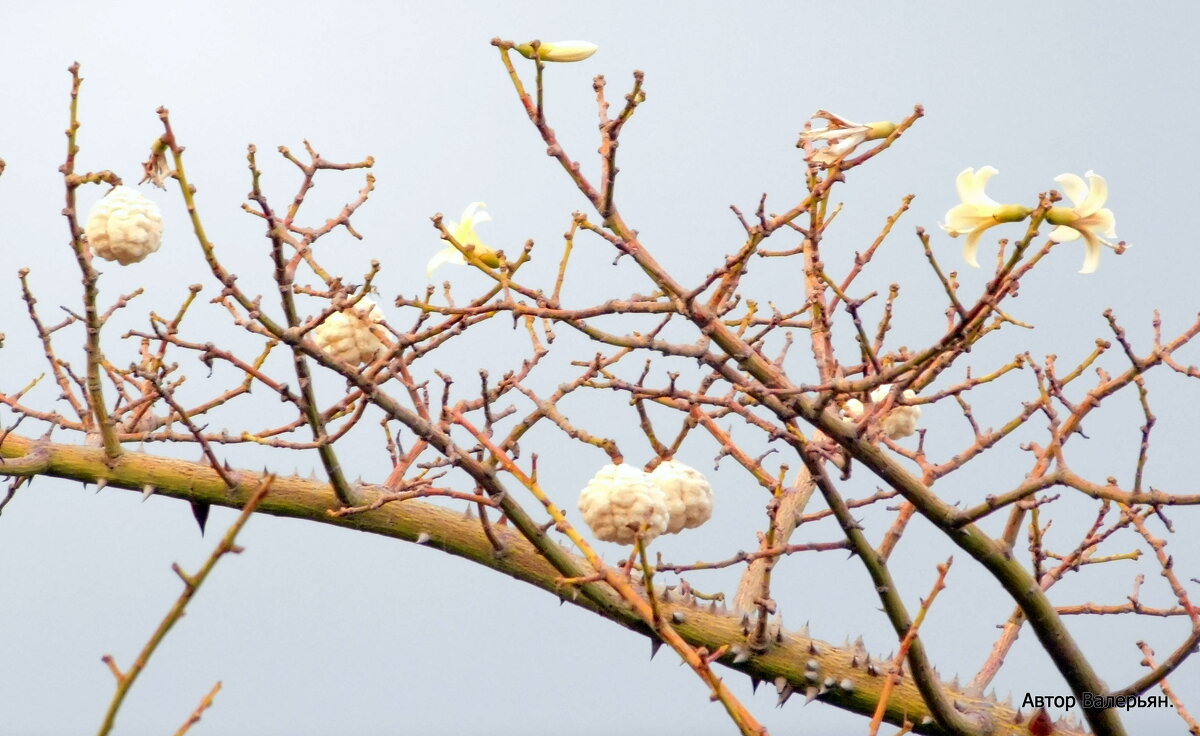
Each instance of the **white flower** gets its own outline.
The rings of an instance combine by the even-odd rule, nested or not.
[[[134,189],[119,184],[91,208],[84,231],[94,254],[106,260],[116,261],[123,265],[139,262],[160,247],[163,227],[161,213],[157,205]]]
[[[1029,215],[1030,209],[1014,204],[1001,204],[988,197],[984,191],[987,181],[998,172],[994,167],[984,166],[977,172],[972,168],[964,169],[957,177],[956,184],[961,203],[949,210],[941,227],[954,237],[967,233],[963,254],[968,265],[976,268],[980,267],[977,258],[978,241],[985,230],[1001,223],[1020,221]]]
[[[574,62],[586,59],[595,53],[598,48],[596,44],[580,40],[570,40],[555,42],[543,42],[539,44],[537,56],[544,61],[557,62]],[[534,58],[533,48],[531,43],[516,45],[515,50],[527,58]]]
[[[636,533],[645,525],[642,542],[648,542],[667,530],[669,515],[667,496],[643,471],[627,464],[610,465],[603,467],[588,483],[580,495],[578,506],[585,521],[598,539],[623,544],[634,544]]]
[[[880,422],[881,428],[886,436],[891,439],[900,439],[914,434],[921,412],[920,407],[896,404]],[[864,408],[862,402],[857,399],[850,399],[845,402],[845,412],[853,421],[863,416]],[[892,390],[892,384],[886,384],[878,387],[872,391],[870,395],[872,403],[877,404],[885,400]],[[915,393],[912,389],[904,391],[902,396],[906,400],[915,399]]]
[[[1086,257],[1080,273],[1091,273],[1097,268],[1101,251],[1100,246],[1116,247],[1107,238],[1116,238],[1114,217],[1112,211],[1102,206],[1107,198],[1107,184],[1105,179],[1089,170],[1085,175],[1089,179],[1090,188],[1078,175],[1067,173],[1056,177],[1055,181],[1062,185],[1075,207],[1052,207],[1047,213],[1047,221],[1058,226],[1051,232],[1049,238],[1057,242],[1065,242],[1075,240],[1082,236],[1086,242]]]
[[[362,298],[352,307],[330,315],[312,331],[313,340],[320,349],[332,356],[355,366],[375,360],[386,345],[377,333],[383,334],[380,328],[372,329],[385,318],[378,306],[368,298]]]
[[[802,147],[805,142],[825,141],[827,145],[812,152],[810,160],[828,166],[842,159],[864,141],[886,138],[896,130],[896,124],[886,121],[864,124],[854,123],[827,111],[819,110],[813,117],[827,120],[830,124],[823,128],[807,130],[802,133],[796,147]]]
[[[495,267],[499,266],[499,260],[494,250],[483,244],[475,230],[475,226],[479,223],[490,221],[492,217],[483,209],[487,206],[482,202],[473,202],[463,212],[459,222],[450,220],[446,228],[449,233],[459,245],[465,248],[474,246],[473,254],[488,266]],[[433,256],[427,264],[427,277],[432,278],[432,274],[441,264],[465,265],[467,261],[461,252],[448,241],[443,239],[446,247]]]
[[[666,495],[669,514],[667,533],[675,534],[686,528],[695,528],[706,522],[712,516],[713,498],[713,489],[702,473],[684,464],[668,459],[657,466],[648,476]]]

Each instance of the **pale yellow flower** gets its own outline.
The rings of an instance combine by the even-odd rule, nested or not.
[[[1029,215],[1030,210],[1020,205],[999,203],[988,197],[984,190],[989,179],[998,172],[994,167],[984,166],[977,171],[973,168],[964,169],[957,177],[956,185],[961,202],[947,212],[942,228],[953,237],[967,234],[963,255],[969,266],[980,268],[977,257],[978,243],[983,232],[989,228],[1002,223],[1020,221]]]
[[[483,209],[487,206],[482,202],[473,202],[463,212],[461,218],[458,222],[451,220],[447,222],[446,229],[458,244],[465,248],[473,246],[475,256],[491,267],[498,267],[499,260],[494,251],[483,243],[475,231],[475,226],[479,223],[490,221],[492,217]],[[448,241],[443,239],[446,246],[431,258],[427,265],[427,277],[432,278],[432,274],[441,264],[465,265],[467,261],[461,252]]]
[[[824,110],[820,110],[812,117],[827,120],[829,124],[822,128],[806,130],[800,136],[797,147],[803,147],[804,143],[813,143],[824,141],[826,145],[813,151],[809,160],[828,166],[842,159],[865,141],[882,139],[892,134],[897,127],[893,122],[885,121],[863,124],[856,123]]]
[[[1088,185],[1076,174],[1065,173],[1055,178],[1072,202],[1074,207],[1052,207],[1047,213],[1047,221],[1057,226],[1048,237],[1057,242],[1067,242],[1083,237],[1086,242],[1086,257],[1080,273],[1091,273],[1097,269],[1102,245],[1114,248],[1114,244],[1104,238],[1116,238],[1114,217],[1112,211],[1103,207],[1107,197],[1107,184],[1104,178],[1089,170],[1085,175],[1088,179]]]
[[[598,48],[596,44],[581,40],[570,40],[554,42],[543,42],[539,44],[537,56],[543,61],[556,62],[574,62],[586,59],[595,53]],[[515,46],[515,50],[527,58],[532,59],[534,55],[532,44],[526,43]]]

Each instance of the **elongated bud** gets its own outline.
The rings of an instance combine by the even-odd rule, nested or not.
[[[570,40],[555,42],[541,42],[537,51],[537,57],[544,61],[555,62],[574,62],[586,59],[595,53],[598,48],[596,44],[581,40]],[[533,59],[535,55],[532,43],[524,43],[514,47],[516,51],[526,58]]]

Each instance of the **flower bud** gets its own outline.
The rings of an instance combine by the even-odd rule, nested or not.
[[[555,62],[574,62],[583,60],[593,55],[598,48],[596,44],[580,40],[571,40],[556,42],[541,42],[537,50],[537,57],[544,61]],[[534,59],[534,50],[531,42],[514,46],[515,50],[523,56],[530,59]]]
[[[160,247],[163,227],[161,213],[157,205],[134,189],[119,184],[91,208],[85,230],[85,234],[94,254],[106,260],[116,261],[122,265],[139,262]]]
[[[623,544],[633,544],[638,531],[645,527],[641,537],[645,543],[667,531],[669,515],[667,496],[643,471],[627,464],[609,465],[604,466],[588,483],[581,493],[578,505],[585,521],[598,539]]]

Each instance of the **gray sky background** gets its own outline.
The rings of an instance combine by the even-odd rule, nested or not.
[[[906,193],[918,196],[860,287],[903,286],[895,344],[919,345],[940,333],[944,297],[925,265],[913,227],[933,229],[955,201],[954,178],[965,166],[997,166],[988,194],[1001,201],[1033,203],[1059,173],[1093,170],[1107,177],[1119,235],[1134,246],[1120,258],[1106,250],[1097,273],[1081,276],[1082,244],[1062,245],[1025,284],[1012,309],[1036,331],[1007,330],[971,362],[980,371],[1025,350],[1075,363],[1108,333],[1101,311],[1112,307],[1144,353],[1155,308],[1171,336],[1194,320],[1197,306],[1193,121],[1198,120],[1196,5],[1115,3],[657,3],[429,3],[213,2],[189,12],[147,2],[6,3],[0,10],[0,158],[0,332],[0,389],[13,392],[44,369],[14,276],[27,265],[44,313],[79,302],[78,278],[60,211],[70,62],[83,64],[81,169],[111,168],[132,184],[160,127],[154,108],[169,107],[210,236],[248,290],[268,291],[269,260],[260,222],[239,210],[248,189],[245,144],[257,143],[275,204],[289,201],[299,177],[273,151],[308,139],[329,160],[376,159],[377,192],[355,220],[362,243],[340,234],[323,241],[325,265],[355,280],[378,257],[384,298],[423,289],[425,263],[439,246],[428,216],[485,200],[494,219],[479,230],[486,243],[515,252],[528,237],[541,245],[531,272],[551,279],[571,211],[585,206],[526,120],[489,38],[588,39],[601,47],[589,61],[549,68],[548,113],[567,149],[592,172],[597,141],[591,77],[607,74],[611,99],[620,100],[635,68],[645,70],[648,99],[622,135],[619,201],[655,256],[692,282],[740,242],[730,203],[752,212],[762,191],[781,212],[802,193],[803,160],[794,142],[807,117],[821,107],[860,121],[903,118],[919,102],[928,113],[896,147],[854,174],[838,198],[847,204],[825,245],[834,273],[867,245]],[[195,733],[732,733],[723,712],[668,651],[649,663],[647,640],[491,572],[423,548],[300,522],[256,516],[241,536],[246,554],[223,561],[132,692],[117,723],[120,734],[173,732],[217,679],[225,685]],[[186,504],[42,479],[20,494],[0,518],[0,734],[71,734],[97,728],[114,686],[100,655],[128,664],[180,590],[170,562],[195,571],[235,513],[214,508],[208,538],[199,538]],[[810,621],[814,636],[834,641],[862,635],[873,653],[894,650],[894,639],[858,563],[822,554],[784,560],[776,593],[789,628]],[[119,334],[175,307],[192,281],[215,293],[177,195],[141,188],[163,205],[167,231],[161,252],[136,267],[105,266],[105,298],[145,285],[148,293],[115,320],[106,346],[117,364],[136,352]],[[943,673],[974,674],[1012,605],[962,556],[922,635]],[[766,498],[728,460],[710,476],[718,490],[716,517],[707,527],[655,544],[671,560],[716,559],[753,546]],[[1159,419],[1149,483],[1168,490],[1194,491],[1195,429],[1190,410],[1200,392],[1163,372],[1149,384]],[[1163,656],[1180,641],[1185,623],[1105,619],[1070,622],[1110,686],[1138,676],[1136,638],[1146,638]],[[1131,480],[1139,416],[1132,391],[1087,427],[1091,440],[1072,442],[1074,468],[1093,477]],[[775,696],[730,673],[728,680],[773,733],[863,733],[865,721],[821,705],[773,707]],[[1120,603],[1138,571],[1147,573],[1146,604],[1169,605],[1152,562],[1079,574],[1055,589],[1054,601]],[[581,241],[576,304],[649,289],[643,277],[594,239]],[[543,481],[573,513],[575,493],[605,460],[545,430],[531,438],[545,458]],[[1020,479],[1029,462],[1013,441],[938,489],[948,498],[973,502]],[[914,607],[951,549],[917,523],[893,563],[905,598]],[[650,458],[623,399],[608,394],[580,399],[569,412],[596,432],[615,434],[633,463]],[[1065,688],[1027,632],[997,684],[1001,692],[1061,694]],[[1031,394],[1029,371],[975,395],[981,424],[999,424]],[[504,367],[513,332],[494,328],[441,364]],[[322,222],[362,186],[353,175],[325,175],[307,205],[310,221]],[[928,446],[945,457],[962,444],[962,421],[948,405],[927,411]],[[797,300],[799,278],[785,269],[757,267],[752,285],[760,299]],[[342,457],[366,479],[381,480],[388,468],[376,430]],[[1169,539],[1180,568],[1194,576],[1200,556],[1187,515],[1178,513],[1181,533]],[[1127,716],[1131,733],[1183,732],[1168,711],[1142,710]],[[206,310],[190,333],[246,345],[215,309]],[[1083,504],[1053,528],[1061,545],[1073,544],[1092,512]],[[1199,708],[1200,663],[1193,658],[1171,680]],[[716,448],[696,435],[682,459],[709,472]],[[688,578],[701,590],[733,590],[733,572]],[[961,242],[936,234],[942,263],[961,269]],[[483,282],[464,269],[442,268],[464,298]],[[275,458],[272,470],[309,472],[316,458]],[[267,455],[237,448],[228,456],[257,468]],[[592,354],[564,335],[562,360]],[[984,271],[961,273],[968,294],[983,286]],[[874,539],[888,522],[882,514],[865,519]],[[872,485],[864,472],[849,486],[869,495]],[[194,448],[148,448],[193,459]],[[82,211],[103,192],[95,186],[81,196]],[[981,262],[994,254],[995,238],[983,238]],[[1194,347],[1180,361],[1200,364]],[[1105,367],[1123,368],[1115,350]]]

